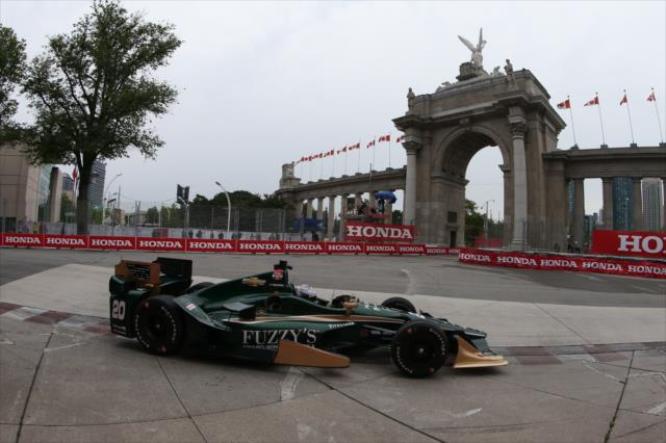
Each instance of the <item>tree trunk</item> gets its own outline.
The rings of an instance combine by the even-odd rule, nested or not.
[[[77,199],[76,213],[77,227],[77,235],[88,235],[88,228],[90,212],[89,210],[88,191],[91,178],[92,163],[84,164],[80,171],[80,180]]]

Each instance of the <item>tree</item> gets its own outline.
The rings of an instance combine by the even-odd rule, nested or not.
[[[145,217],[145,222],[148,224],[158,224],[159,222],[159,217],[160,215],[158,210],[155,206],[148,209],[147,209]]]
[[[175,101],[178,92],[168,84],[151,77],[152,72],[165,64],[182,42],[174,35],[172,25],[146,22],[141,15],[128,13],[116,0],[98,0],[93,3],[91,12],[77,22],[69,35],[62,34],[49,38],[46,54],[36,57],[29,65],[22,87],[36,112],[36,123],[26,138],[26,151],[33,161],[40,163],[75,164],[79,171],[79,193],[77,201],[77,230],[79,234],[87,234],[89,217],[88,188],[92,178],[92,165],[97,160],[110,160],[128,156],[128,148],[135,147],[147,158],[154,158],[163,141],[147,127],[153,117],[166,113],[169,105]]]
[[[477,212],[476,204],[473,201],[465,199],[465,245],[473,245],[475,240],[483,233],[484,225],[484,219],[483,215]]]
[[[17,101],[10,97],[16,85],[20,83],[23,78],[25,69],[25,41],[19,40],[13,30],[0,24],[0,142],[11,138],[10,131],[17,127],[11,120],[15,114],[17,109]]]
[[[75,207],[73,202],[67,194],[63,193],[61,199],[61,205],[60,222],[67,222],[68,218],[67,214],[75,211]]]

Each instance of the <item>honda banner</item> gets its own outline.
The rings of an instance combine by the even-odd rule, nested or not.
[[[188,239],[182,238],[163,238],[141,237],[136,237],[136,249],[140,250],[161,251],[185,251],[185,246]]]
[[[236,240],[201,239],[187,239],[187,251],[196,252],[236,252]]]
[[[632,231],[595,230],[592,235],[592,243],[591,252],[595,254],[637,256],[666,259],[666,232]]]
[[[334,254],[338,255],[343,254],[362,254],[364,251],[363,247],[364,245],[360,243],[346,242],[327,242],[326,245],[326,250],[328,254]]]
[[[284,249],[285,253],[290,254],[318,254],[327,252],[326,244],[318,242],[304,242],[293,241],[289,242],[284,242]]]
[[[285,252],[284,249],[283,242],[279,241],[243,240],[238,240],[237,252],[245,253],[262,254],[281,254]]]
[[[584,272],[604,273],[618,275],[635,276],[666,279],[666,262],[662,262],[631,259],[620,259],[572,256],[566,255],[535,254],[515,252],[501,252],[471,249],[461,249],[458,260],[462,263],[544,270],[564,270]]]
[[[365,244],[365,253],[369,255],[390,255],[398,253],[398,246],[391,244]]]
[[[26,247],[44,247],[44,242],[43,235],[38,234],[16,233],[5,233],[4,236],[3,246]]]
[[[90,249],[115,250],[132,250],[136,249],[136,237],[118,236],[89,236],[88,244]]]
[[[352,221],[347,221],[346,226],[346,239],[356,241],[396,242],[407,243],[412,243],[415,238],[415,230],[413,225],[376,224],[368,223],[363,223]]]
[[[47,247],[70,249],[88,249],[88,236],[68,235],[53,235],[47,234],[43,236],[44,242],[44,246]]]

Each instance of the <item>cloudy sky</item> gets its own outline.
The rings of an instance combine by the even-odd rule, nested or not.
[[[510,57],[515,69],[529,68],[550,92],[552,105],[571,95],[578,143],[583,148],[599,147],[601,138],[597,109],[581,107],[599,91],[608,145],[625,147],[630,141],[626,110],[618,105],[624,88],[628,91],[637,144],[645,146],[658,144],[659,134],[653,106],[645,99],[654,86],[664,120],[665,115],[666,43],[666,2],[600,2],[298,2],[126,1],[126,8],[143,13],[148,20],[172,22],[184,44],[157,77],[171,81],[179,91],[178,103],[154,127],[166,143],[155,162],[136,156],[108,163],[107,178],[122,173],[118,181],[126,198],[148,202],[173,200],[177,183],[191,185],[191,194],[214,195],[218,179],[228,190],[243,189],[268,194],[277,188],[281,164],[308,155],[358,142],[364,143],[383,133],[398,135],[390,120],[405,113],[407,87],[412,87],[417,94],[433,92],[442,81],[454,81],[460,63],[469,59],[469,51],[457,40],[458,33],[474,40],[482,25],[487,44],[484,50],[484,64],[488,72]],[[72,24],[91,7],[88,1],[0,1],[0,21],[26,40],[29,57],[41,53],[49,35],[70,31]],[[491,210],[502,207],[499,149],[488,147],[474,157],[468,169],[468,197],[480,204],[492,198]],[[586,209],[588,214],[601,208],[601,181],[586,180]],[[322,173],[321,164],[297,168],[300,177],[318,179]],[[402,148],[391,145],[391,166],[402,166],[406,160]],[[377,168],[387,167],[389,147],[385,145],[375,152]],[[559,148],[567,149],[573,144],[570,126],[560,134]],[[363,148],[359,168],[366,171],[373,156]],[[347,172],[355,172],[359,165],[355,154],[347,159]],[[341,155],[335,160],[335,174],[340,176],[346,163]],[[323,166],[323,176],[330,177],[334,166],[329,159]],[[20,119],[30,120],[30,110],[23,106]]]

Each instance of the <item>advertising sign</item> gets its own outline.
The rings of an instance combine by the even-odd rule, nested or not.
[[[353,221],[348,221],[345,226],[346,230],[346,239],[356,241],[374,241],[412,243],[415,238],[415,229],[413,225],[376,224],[370,223],[364,223]]]
[[[591,252],[595,254],[637,256],[666,259],[666,232],[634,231],[594,230],[592,237],[592,243]]]

